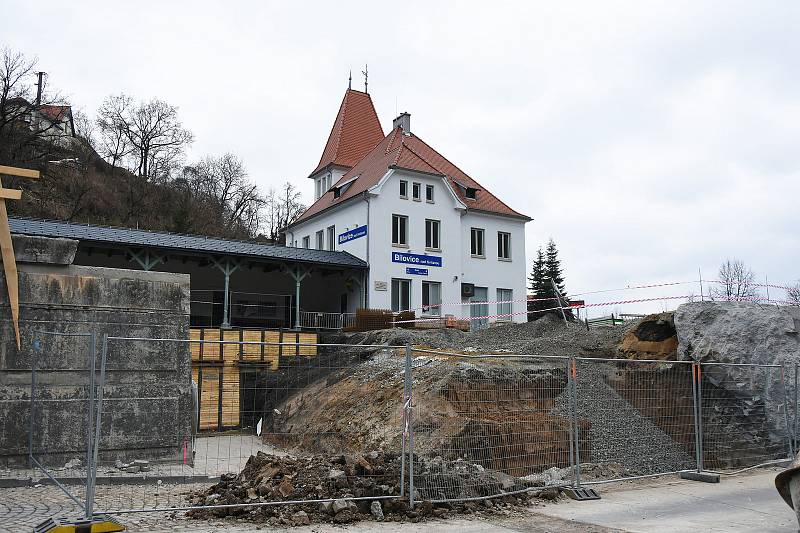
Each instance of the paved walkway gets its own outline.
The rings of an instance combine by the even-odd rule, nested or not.
[[[780,497],[774,487],[774,476],[781,469],[767,469],[748,474],[722,478],[720,484],[709,484],[673,478],[603,487],[599,486],[602,500],[583,502],[564,502],[546,507],[538,511],[552,517],[579,521],[634,532],[732,532],[798,532],[798,523],[793,512]]]
[[[415,524],[365,522],[344,527],[324,524],[286,530],[292,533],[364,533],[372,530],[381,533],[438,533],[453,532],[476,533],[485,531],[499,533],[520,532],[553,533],[666,532],[797,532],[798,526],[793,512],[780,498],[774,488],[775,469],[722,479],[720,484],[708,484],[669,478],[600,486],[602,500],[585,502],[567,500],[545,505],[539,504],[508,517],[491,517],[487,519],[460,518],[446,521],[436,520]],[[55,486],[0,488],[0,532],[30,531],[35,524],[50,516],[80,513],[78,508]],[[186,519],[182,513],[133,513],[117,517],[132,531],[166,532],[171,531],[194,531],[202,533],[265,530],[270,527],[232,520],[199,521]],[[139,486],[114,486],[98,487],[98,504],[112,507],[134,500],[144,505],[182,503],[192,486],[163,484],[156,490]]]

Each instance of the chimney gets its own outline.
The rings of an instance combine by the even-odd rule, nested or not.
[[[398,126],[402,129],[404,133],[411,133],[410,126],[410,114],[406,112],[402,112],[398,117],[393,120],[393,129],[397,128]]]

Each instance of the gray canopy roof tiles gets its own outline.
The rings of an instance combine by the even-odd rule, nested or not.
[[[126,247],[160,249],[165,251],[246,257],[254,260],[310,263],[343,268],[367,268],[366,262],[346,252],[308,249],[191,235],[123,228],[71,223],[60,221],[20,218],[9,218],[11,233],[18,234],[75,239],[87,244],[92,243]]]

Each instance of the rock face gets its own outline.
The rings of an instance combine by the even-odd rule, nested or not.
[[[692,359],[703,362],[778,364],[792,366],[800,361],[800,307],[775,307],[746,302],[694,302],[682,305],[676,310],[674,320],[678,338],[678,359]]]
[[[794,415],[794,377],[800,358],[800,308],[764,306],[747,302],[693,302],[681,306],[676,310],[674,320],[679,342],[678,357],[683,360],[694,360],[706,363],[733,363],[745,366],[705,365],[702,383],[702,409],[706,461],[721,467],[738,467],[787,456],[787,417],[791,425]],[[785,373],[779,368],[758,367],[749,365],[782,365]],[[719,458],[724,456],[724,465]]]

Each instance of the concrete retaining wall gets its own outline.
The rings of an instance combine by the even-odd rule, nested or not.
[[[34,397],[34,449],[36,458],[53,465],[62,465],[71,459],[85,457],[88,403],[87,399],[91,351],[89,338],[66,334],[95,333],[97,379],[99,375],[102,336],[189,338],[189,275],[79,266],[71,265],[75,240],[14,237],[19,262],[21,351],[16,349],[5,282],[0,275],[0,464],[14,465],[26,462],[31,411],[31,368],[35,364],[38,383]],[[109,343],[100,459],[112,461],[116,459],[181,457],[184,440],[191,436],[191,382],[189,345],[173,343],[117,341]]]

